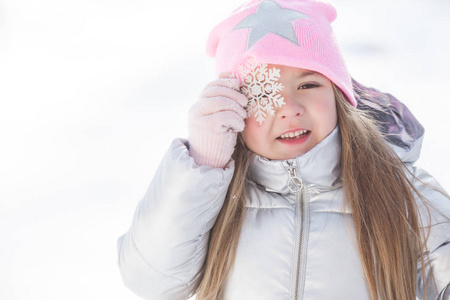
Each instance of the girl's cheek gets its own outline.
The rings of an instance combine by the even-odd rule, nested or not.
[[[315,109],[318,113],[325,114],[336,113],[336,103],[334,99],[324,98],[320,99],[317,99],[317,101],[314,101]]]
[[[247,118],[244,120],[245,124],[243,135],[249,137],[249,138],[253,136],[258,135],[261,127],[254,117],[253,116],[249,118]]]
[[[247,129],[252,128],[257,127],[255,126],[259,124],[257,123],[255,118],[252,116],[250,117],[248,117],[244,119],[245,125],[244,131],[245,130],[249,130]]]
[[[261,122],[261,125],[256,119],[253,115],[249,118],[247,118],[244,120],[246,127],[250,127],[255,129],[254,130],[262,131],[265,130],[270,127],[273,122],[274,117],[270,115],[266,116],[264,121]]]

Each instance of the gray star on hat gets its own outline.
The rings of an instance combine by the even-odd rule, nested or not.
[[[291,9],[284,9],[277,3],[269,0],[262,2],[255,13],[248,16],[237,25],[233,30],[247,28],[251,28],[247,43],[247,50],[252,47],[255,43],[269,33],[273,33],[290,41],[297,45],[299,45],[296,35],[291,23],[292,20],[303,18],[309,18],[307,15]]]

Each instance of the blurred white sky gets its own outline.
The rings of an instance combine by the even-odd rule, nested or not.
[[[207,36],[212,27],[242,2],[234,0],[220,1],[200,1],[86,0],[71,1],[57,0],[0,0],[0,137],[2,142],[0,160],[0,235],[2,239],[0,250],[0,299],[139,299],[123,286],[116,265],[116,239],[128,229],[136,205],[149,183],[160,159],[174,137],[186,137],[186,112],[205,84],[214,77],[213,62],[204,52]],[[384,0],[374,1],[334,0],[338,15],[334,27],[352,75],[361,83],[391,93],[406,103],[427,130],[422,155],[418,164],[436,177],[446,189],[450,191],[449,153],[450,145],[448,134],[450,129],[448,88],[450,61],[450,1]]]

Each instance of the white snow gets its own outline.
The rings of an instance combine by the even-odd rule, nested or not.
[[[128,229],[137,203],[146,190],[160,159],[174,137],[186,137],[187,110],[207,82],[214,78],[214,63],[204,52],[207,36],[213,26],[242,2],[237,0],[209,1],[80,0],[76,1],[52,0],[0,0],[0,135],[1,139],[0,176],[0,299],[140,299],[123,286],[116,263],[116,239]],[[334,0],[339,15],[335,23],[335,31],[353,77],[363,84],[391,93],[407,104],[427,130],[421,158],[418,164],[436,177],[446,190],[450,191],[449,153],[450,147],[449,95],[450,69],[450,2],[445,0],[380,0],[376,1]]]

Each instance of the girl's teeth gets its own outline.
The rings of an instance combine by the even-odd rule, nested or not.
[[[284,139],[291,138],[295,138],[293,137],[297,138],[307,133],[307,130],[298,130],[294,132],[291,132],[281,135],[280,138]]]

